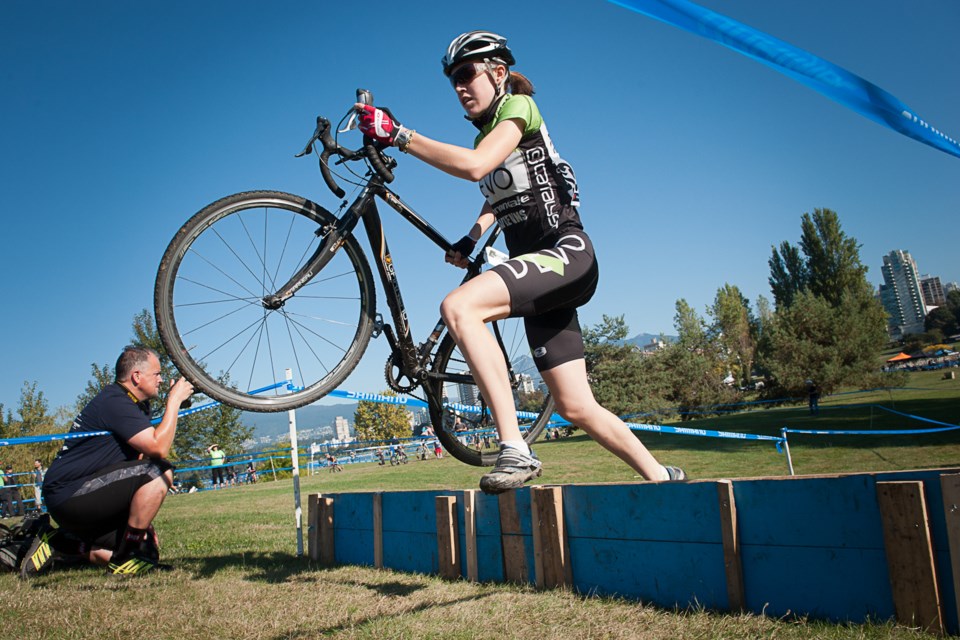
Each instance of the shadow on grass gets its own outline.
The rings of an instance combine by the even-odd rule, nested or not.
[[[423,611],[449,608],[477,602],[495,595],[494,593],[483,593],[441,601],[424,602],[401,608],[400,610],[372,615],[324,627],[311,627],[307,629],[300,629],[275,636],[276,640],[296,640],[323,636],[334,635],[342,631],[351,630],[356,631],[366,626],[375,626],[378,622],[407,617]],[[360,585],[372,588],[384,585]]]
[[[398,581],[372,584],[359,582],[355,580],[337,580],[336,582],[340,584],[365,588],[377,592],[380,596],[397,597],[407,597],[418,591],[423,589],[424,585],[406,584]]]
[[[299,559],[294,555],[278,552],[243,552],[223,555],[184,557],[177,559],[177,568],[190,573],[198,580],[207,579],[222,571],[228,570],[245,572],[247,580],[275,584],[287,582],[292,580],[303,581],[317,580],[300,574],[313,573],[327,570],[331,567],[321,566],[305,557]]]

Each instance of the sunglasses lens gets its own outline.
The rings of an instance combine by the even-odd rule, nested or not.
[[[454,86],[467,84],[469,82],[478,74],[477,69],[475,65],[466,65],[454,72],[451,76],[451,82]]]

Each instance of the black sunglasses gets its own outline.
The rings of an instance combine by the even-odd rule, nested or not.
[[[473,64],[464,65],[451,74],[450,81],[453,86],[464,85],[470,82],[483,71],[483,67],[475,63]]]

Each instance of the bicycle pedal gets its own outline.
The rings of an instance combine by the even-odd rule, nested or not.
[[[382,314],[377,313],[374,320],[373,329],[371,336],[373,340],[377,338],[382,334],[385,325]]]

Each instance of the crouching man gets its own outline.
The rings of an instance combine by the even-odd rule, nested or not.
[[[193,394],[193,386],[182,378],[171,386],[162,420],[156,427],[151,425],[150,401],[159,396],[162,380],[159,358],[155,352],[146,348],[127,346],[116,363],[116,379],[85,406],[75,421],[69,433],[109,431],[109,435],[68,438],[47,472],[44,481],[44,498],[49,512],[60,527],[38,537],[30,547],[21,567],[21,575],[28,578],[49,568],[55,554],[69,555],[107,566],[110,573],[123,574],[146,572],[159,566],[159,547],[152,523],[172,483],[173,465],[166,460],[174,440],[180,405]]]

